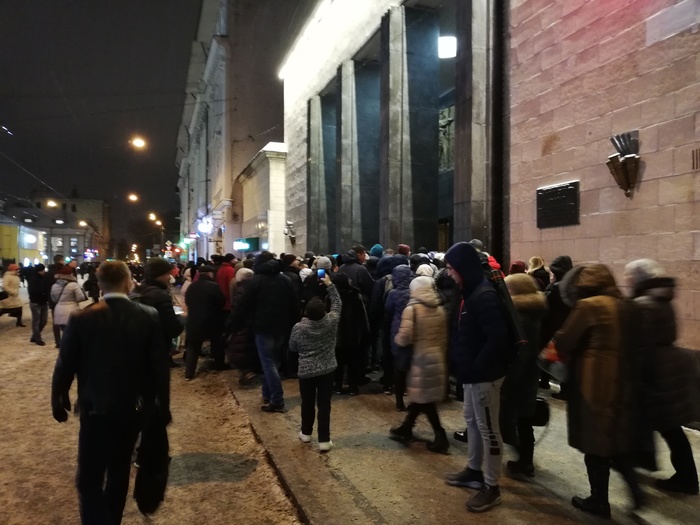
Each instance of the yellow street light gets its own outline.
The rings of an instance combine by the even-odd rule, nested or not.
[[[87,225],[87,222],[83,220],[82,219],[79,223],[79,226],[84,227],[88,226]]]
[[[50,207],[57,207],[58,204],[54,201],[53,200],[49,200],[47,203],[47,206]]]
[[[138,149],[142,149],[146,147],[146,141],[142,138],[138,136],[134,136],[129,142],[133,145],[132,146]]]
[[[150,213],[148,217],[151,221],[155,221],[156,219],[156,215],[154,213]]]
[[[162,226],[162,222],[159,220],[158,219],[155,223],[156,225],[161,226]]]
[[[137,202],[139,199],[138,195],[132,193],[128,195],[128,200],[132,202]]]

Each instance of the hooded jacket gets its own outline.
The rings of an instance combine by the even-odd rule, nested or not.
[[[163,346],[168,352],[173,339],[180,335],[184,329],[184,323],[175,313],[173,303],[173,299],[166,285],[156,280],[144,280],[144,284],[136,288],[135,293],[130,297],[145,305],[151,306],[157,310],[163,338]]]
[[[556,257],[549,268],[555,277],[556,281],[549,284],[545,290],[545,294],[548,309],[547,314],[542,324],[542,333],[541,340],[544,347],[554,335],[563,325],[572,308],[564,302],[562,298],[560,287],[561,282],[565,275],[573,268],[571,258],[567,256]]]
[[[205,272],[198,272],[199,279],[191,285],[185,298],[187,308],[186,331],[188,340],[203,340],[219,336],[223,330],[224,319],[223,308],[225,301],[225,297],[217,283]]]
[[[221,290],[225,298],[225,301],[223,309],[227,311],[231,310],[230,284],[235,279],[235,270],[233,265],[229,262],[223,262],[216,272],[215,279]]]
[[[337,346],[338,350],[345,350],[356,352],[359,346],[366,341],[369,333],[369,324],[364,303],[361,297],[359,290],[353,285],[345,274],[338,272],[332,276],[332,280],[338,293],[339,297],[342,302],[342,308],[340,314],[340,321],[338,325],[337,336]]]
[[[463,299],[459,313],[456,340],[451,347],[452,352],[451,359],[457,380],[465,384],[490,382],[504,377],[508,369],[510,348],[508,325],[504,316],[500,298],[497,292],[485,277],[478,252],[465,241],[452,246],[445,255],[445,260],[461,278],[460,291]]]
[[[20,281],[16,271],[8,271],[3,274],[3,289],[8,293],[8,297],[0,302],[0,308],[5,309],[9,309],[22,308],[22,301],[19,295]]]
[[[294,288],[289,278],[281,274],[282,268],[282,262],[275,259],[263,262],[256,260],[253,270],[255,274],[251,279],[240,299],[233,307],[229,321],[229,331],[236,331],[244,327],[246,318],[252,315],[253,329],[255,333],[283,336],[287,337],[299,315],[300,304]]]
[[[393,289],[388,293],[385,308],[385,316],[390,325],[391,349],[394,356],[398,356],[400,346],[396,343],[395,338],[400,326],[403,312],[410,298],[410,291],[409,286],[414,276],[409,266],[403,265],[398,265],[392,272],[392,277]]]
[[[338,272],[343,273],[349,277],[353,285],[360,289],[363,299],[367,305],[373,290],[374,281],[367,268],[359,263],[357,253],[353,250],[349,250],[343,257],[343,263]]]
[[[389,291],[393,288],[392,277],[392,273],[393,269],[400,265],[408,265],[408,259],[406,256],[397,254],[392,256],[387,256],[380,259],[377,267],[379,279],[374,282],[369,308],[370,322],[375,326],[381,325],[384,315],[385,304]]]

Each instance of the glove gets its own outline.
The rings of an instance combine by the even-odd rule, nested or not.
[[[70,400],[67,394],[64,396],[60,396],[52,400],[52,413],[53,417],[57,422],[61,423],[67,421],[69,413],[71,409],[71,405]]]

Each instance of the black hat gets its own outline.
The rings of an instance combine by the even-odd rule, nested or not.
[[[212,273],[215,271],[213,267],[209,265],[204,265],[200,266],[198,271],[201,273]]]
[[[144,268],[145,276],[150,279],[155,279],[163,275],[168,274],[172,271],[172,266],[170,262],[163,258],[159,257],[154,257],[149,259]]]

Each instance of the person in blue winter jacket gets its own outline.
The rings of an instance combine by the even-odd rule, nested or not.
[[[326,307],[324,301],[317,297],[310,300],[305,307],[304,318],[293,327],[290,337],[289,350],[299,354],[298,374],[301,399],[301,430],[298,438],[304,443],[310,443],[316,414],[316,405],[318,409],[318,433],[319,451],[328,452],[333,446],[330,436],[330,420],[331,402],[337,365],[336,354],[336,343],[339,320],[341,315],[342,303],[338,292],[327,273],[322,280],[327,289],[330,302],[330,312],[326,313]]]
[[[406,307],[410,298],[410,284],[414,277],[409,265],[400,265],[395,267],[392,273],[393,288],[388,294],[385,306],[385,316],[391,323],[391,350],[394,357],[394,390],[396,402],[396,409],[401,412],[406,410],[403,397],[406,390],[406,378],[411,359],[407,359],[405,350],[398,346],[394,340],[399,330],[403,311]]]

